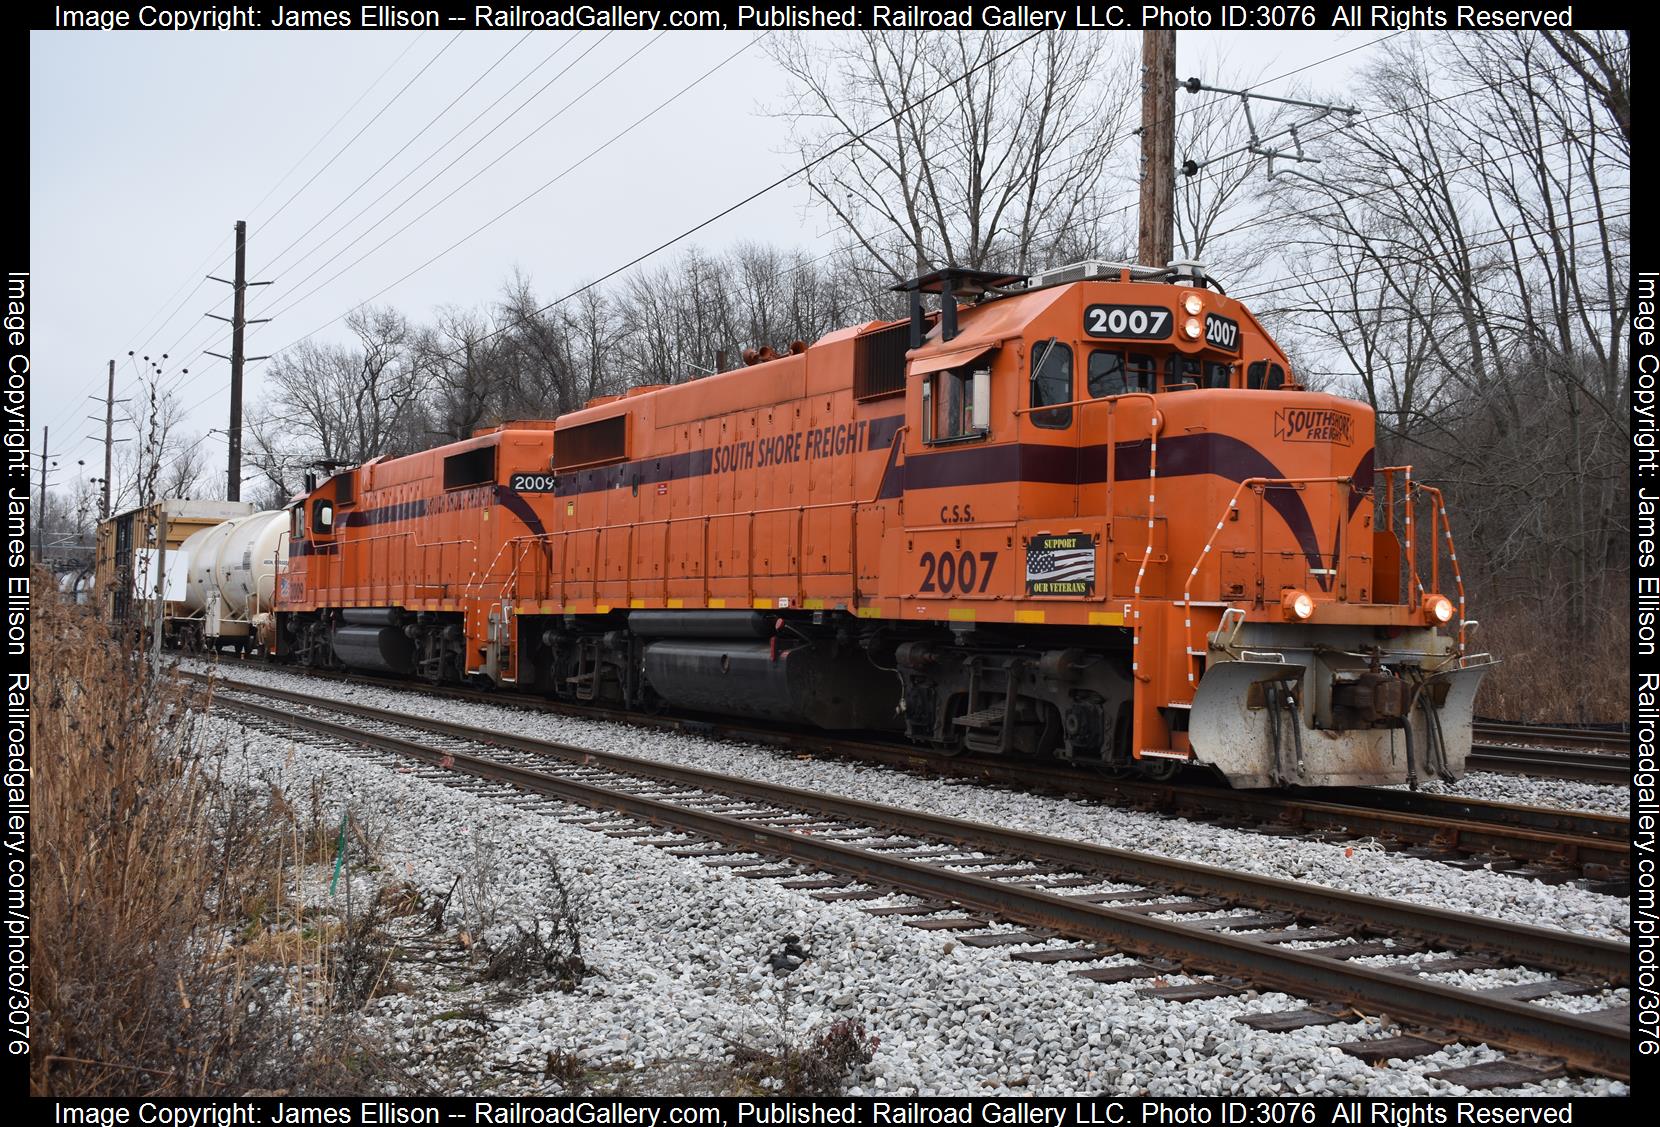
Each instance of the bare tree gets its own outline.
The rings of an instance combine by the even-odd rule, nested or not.
[[[471,436],[476,428],[486,423],[499,421],[501,413],[501,387],[495,335],[485,318],[476,311],[447,307],[439,310],[435,325],[416,331],[414,345],[415,360],[427,376],[426,382],[436,424],[435,435],[451,441]]]
[[[1628,54],[1618,37],[1576,38],[1568,61],[1558,40],[1522,34],[1391,42],[1363,78],[1364,100],[1383,109],[1328,140],[1319,178],[1282,185],[1276,205],[1296,220],[1283,231],[1286,259],[1301,292],[1274,311],[1308,335],[1325,361],[1350,374],[1378,410],[1396,451],[1449,483],[1463,516],[1462,555],[1487,589],[1510,601],[1526,596],[1576,630],[1585,630],[1627,590],[1622,572],[1627,508],[1624,326],[1628,318],[1630,175],[1628,126],[1611,91],[1629,90]]]
[[[427,372],[411,361],[411,331],[404,317],[392,309],[363,308],[353,312],[346,320],[356,345],[326,345],[305,341],[275,358],[268,373],[270,392],[254,417],[265,419],[253,427],[255,456],[263,467],[272,466],[275,451],[302,452],[309,460],[357,464],[374,457],[421,448],[426,443],[412,432]]]
[[[148,502],[145,497],[186,498],[223,495],[222,481],[217,492],[208,463],[208,447],[204,437],[181,431],[183,412],[176,395],[147,382],[143,394],[133,397],[126,407],[126,425],[141,437],[139,442],[121,446],[113,464],[112,511],[119,512]]]
[[[809,173],[809,191],[886,278],[902,278],[947,264],[1024,272],[1044,263],[1050,247],[1096,225],[1125,175],[1113,175],[1139,70],[1120,38],[1081,33],[1044,34],[1017,47],[1014,33],[984,32],[941,34],[860,32],[842,36],[775,36],[769,51],[793,83],[793,97],[785,113],[804,159],[826,158]]]

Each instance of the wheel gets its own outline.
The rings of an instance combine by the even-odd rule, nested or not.
[[[1141,776],[1155,782],[1167,782],[1174,778],[1180,771],[1183,765],[1181,761],[1156,758],[1138,760],[1135,767]]]

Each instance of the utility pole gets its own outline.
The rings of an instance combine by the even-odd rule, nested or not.
[[[1174,158],[1175,30],[1148,30],[1143,32],[1142,56],[1143,88],[1141,138],[1141,184],[1139,210],[1138,258],[1143,265],[1163,268],[1173,258],[1174,198],[1175,163]]]
[[[166,544],[168,525],[165,500],[157,500],[155,504],[156,526],[156,574],[153,647],[153,667],[158,675],[161,669],[162,647],[166,616],[165,588]]]
[[[45,542],[47,534],[47,479],[49,463],[49,427],[43,427],[43,437],[41,459],[40,501],[38,521],[39,541],[37,545],[37,559],[45,560]]]
[[[115,359],[108,361],[108,382],[107,393],[104,399],[106,411],[103,421],[105,426],[104,449],[104,467],[105,471],[102,482],[102,494],[100,520],[106,520],[110,517],[112,493],[113,445],[118,441],[127,441],[127,439],[116,440],[113,435],[113,407],[117,402],[125,403],[127,399],[119,399],[114,398],[115,380]],[[98,421],[97,417],[90,417],[94,422]]]
[[[101,519],[107,520],[110,515],[113,439],[113,421],[115,361],[112,357],[108,363],[108,379],[106,399],[104,458],[104,476],[101,507]]]
[[[250,322],[245,319],[245,291],[249,285],[266,285],[270,282],[246,282],[246,221],[238,220],[235,225],[235,249],[234,282],[209,275],[209,279],[233,286],[233,316],[228,319],[232,327],[231,356],[211,352],[207,353],[228,360],[231,368],[229,425],[228,429],[227,500],[240,501],[243,367],[247,359],[259,360],[269,358],[264,356],[248,358],[244,356],[244,329],[247,324],[263,323],[270,319],[258,319]],[[228,320],[213,314],[208,314],[216,319]]]

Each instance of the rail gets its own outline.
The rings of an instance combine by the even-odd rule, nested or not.
[[[1623,1025],[1510,999],[1502,993],[1455,988],[1424,975],[1374,967],[1211,925],[1161,919],[1153,914],[972,872],[966,873],[801,830],[794,812],[822,810],[869,826],[952,841],[993,833],[1006,839],[1014,856],[1045,858],[1091,873],[1148,863],[1152,859],[1072,842],[938,818],[918,811],[853,802],[834,795],[712,776],[707,790],[719,793],[736,785],[778,810],[769,817],[739,818],[701,808],[693,800],[702,790],[682,769],[610,755],[601,770],[667,781],[670,771],[691,794],[648,794],[627,782],[607,786],[592,776],[598,754],[591,749],[533,741],[424,719],[402,717],[387,721],[422,737],[355,726],[248,701],[220,698],[220,702],[272,722],[399,754],[441,767],[627,814],[646,824],[704,835],[742,850],[786,858],[932,900],[940,899],[1006,919],[1045,927],[1077,939],[1104,942],[1145,957],[1175,954],[1211,973],[1233,974],[1302,996],[1334,997],[1352,1005],[1510,1048],[1563,1056],[1570,1064],[1618,1077],[1630,1076],[1630,1035]],[[1521,946],[1615,984],[1629,982],[1629,944],[1578,939],[1569,934],[1452,913],[1430,914],[1422,907],[1351,896],[1352,907],[1333,910],[1338,893],[1276,881],[1271,895],[1293,912],[1321,913],[1303,897],[1312,892],[1325,897],[1324,912],[1372,927],[1384,911],[1409,912],[1429,931],[1462,930],[1469,948],[1505,952]],[[1184,863],[1176,881],[1229,881],[1233,873]],[[471,741],[484,749],[431,746],[431,735]],[[510,763],[498,757],[504,748],[535,755],[531,763]],[[1260,877],[1258,887],[1234,903],[1261,903],[1269,895]],[[326,702],[320,707],[364,717],[358,707]],[[1567,959],[1562,948],[1583,947],[1585,958]],[[581,764],[580,776],[563,767]]]

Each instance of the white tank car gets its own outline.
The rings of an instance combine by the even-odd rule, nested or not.
[[[206,639],[241,639],[249,636],[269,612],[275,589],[279,542],[290,526],[287,511],[274,509],[236,518],[194,533],[182,547],[189,561],[186,604],[203,618],[203,634]]]

